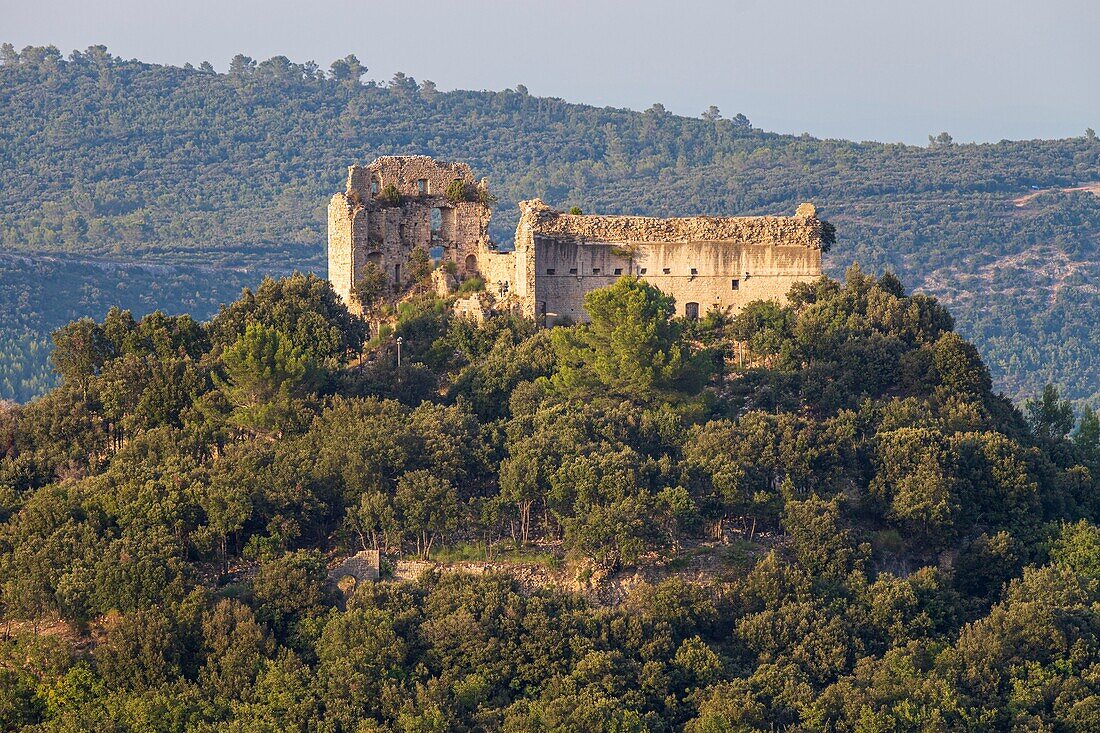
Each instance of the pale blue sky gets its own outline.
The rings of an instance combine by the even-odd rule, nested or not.
[[[726,0],[543,1],[503,0],[345,2],[194,0],[0,0],[0,39],[18,46],[53,44],[65,52],[103,43],[117,56],[174,64],[208,60],[221,70],[238,51],[260,60],[280,54],[300,62],[314,60],[326,69],[332,60],[354,52],[370,70],[368,77],[386,80],[398,69],[442,88],[501,89],[523,83],[534,93],[587,103],[643,109],[658,101],[675,113],[695,116],[712,103],[728,116],[742,111],[761,129],[820,136],[922,143],[928,134],[946,130],[959,141],[1077,136],[1088,126],[1100,129],[1100,43],[1100,0]]]

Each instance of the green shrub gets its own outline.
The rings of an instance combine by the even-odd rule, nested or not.
[[[479,276],[471,276],[462,282],[456,292],[461,295],[485,291],[485,286],[484,280]]]
[[[469,190],[475,187],[461,179],[454,179],[446,188],[444,194],[447,199],[453,203],[458,203],[473,200],[477,193]]]
[[[378,200],[384,204],[390,206],[399,206],[402,201],[402,197],[396,186],[392,182],[383,187],[378,196]]]
[[[476,187],[476,193],[475,197],[477,201],[483,205],[491,208],[497,204],[498,200],[496,196],[490,192],[488,188],[483,186]]]
[[[378,264],[369,261],[363,267],[356,281],[355,288],[355,294],[359,301],[367,311],[373,311],[390,287],[390,282]]]

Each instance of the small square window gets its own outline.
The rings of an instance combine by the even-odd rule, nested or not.
[[[671,269],[669,268],[663,268],[663,274],[668,275],[671,273]]]
[[[577,268],[571,268],[570,267],[569,274],[574,275],[576,275],[578,271]]]
[[[556,274],[556,269],[554,268],[549,268],[545,271],[547,275],[552,275]]]
[[[596,275],[600,274],[601,270],[600,268],[592,268],[592,275]]]
[[[697,276],[698,274],[698,270],[695,268],[691,268],[690,273],[693,276]]]
[[[731,289],[735,291],[740,289],[739,288],[740,283],[738,279],[735,279],[731,280]]]
[[[621,269],[623,268],[615,268],[614,271],[614,275],[619,276],[617,275],[622,275],[623,270]]]
[[[639,274],[644,275],[647,273],[647,268],[641,268],[640,267]]]

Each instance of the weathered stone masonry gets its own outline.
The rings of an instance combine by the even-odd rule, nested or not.
[[[398,292],[409,282],[409,257],[415,249],[442,247],[445,258],[454,262],[461,274],[478,272],[480,252],[491,250],[487,227],[491,213],[489,207],[477,201],[449,200],[445,194],[452,182],[457,181],[475,190],[486,183],[477,184],[466,164],[438,162],[426,156],[381,157],[368,166],[353,166],[349,168],[346,190],[333,196],[329,206],[329,278],[337,293],[357,312],[361,307],[354,295],[355,285],[368,261],[377,264]],[[401,197],[399,205],[388,201],[382,195],[392,184]]]
[[[814,280],[821,275],[821,257],[826,225],[817,219],[813,205],[803,204],[794,217],[698,217],[665,219],[628,216],[590,216],[562,214],[535,200],[520,203],[522,214],[516,237],[517,289],[527,315],[546,318],[547,323],[588,320],[583,308],[583,295],[590,290],[608,285],[623,275],[637,276],[676,298],[678,314],[697,318],[713,308],[732,313],[753,300],[783,299],[794,282]]]
[[[455,178],[474,184],[468,167],[419,157],[381,158],[370,166],[350,168],[347,193],[335,195],[330,206],[329,240],[330,277],[337,291],[354,308],[354,277],[371,258],[401,282],[400,269],[416,246],[442,246],[461,274],[479,273],[486,281],[488,295],[498,309],[518,311],[547,325],[588,320],[583,308],[583,295],[627,275],[644,279],[675,298],[679,315],[698,318],[713,308],[733,313],[752,300],[783,299],[793,283],[811,281],[821,276],[821,256],[831,239],[831,226],[817,218],[813,204],[802,204],[793,216],[654,218],[649,217],[568,215],[554,210],[538,200],[520,202],[521,218],[516,232],[514,252],[500,252],[488,239],[489,208],[477,202],[454,205],[438,194]],[[374,200],[387,183],[394,183],[406,199],[400,207],[387,206]],[[442,209],[442,226],[434,229],[424,223],[432,208]]]

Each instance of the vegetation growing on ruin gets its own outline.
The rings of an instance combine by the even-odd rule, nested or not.
[[[382,305],[385,296],[392,291],[393,285],[377,263],[367,261],[360,269],[355,286],[355,296],[367,314],[371,314]]]
[[[358,357],[368,334],[323,281],[304,275],[265,282],[208,320],[111,311],[103,321],[75,321],[56,335],[61,384],[39,400],[0,412],[0,728],[45,731],[637,731],[1096,730],[1100,725],[1100,423],[1090,410],[1078,414],[1050,387],[1020,410],[992,391],[989,371],[935,298],[906,294],[896,276],[871,277],[853,267],[843,283],[827,280],[794,288],[788,306],[757,303],[738,317],[679,322],[662,293],[629,278],[587,296],[593,324],[546,331],[515,318],[456,320],[430,294],[399,304],[395,328]],[[502,573],[430,573],[417,582],[366,583],[345,597],[328,583],[327,566],[367,546],[387,557],[506,558]],[[655,582],[632,584],[617,605],[602,607],[573,590],[596,589],[642,568]],[[559,575],[555,587],[527,587],[514,577],[524,559]]]
[[[447,199],[453,203],[458,203],[466,201],[477,201],[477,190],[474,185],[460,179],[455,179],[446,188],[444,194]]]
[[[393,183],[388,183],[379,193],[377,198],[382,204],[393,207],[400,205],[402,200],[401,194],[397,188]]]
[[[473,275],[465,278],[459,285],[455,294],[464,295],[485,291],[485,284],[484,279],[477,275]]]

